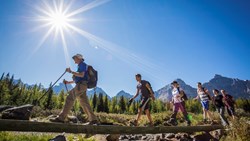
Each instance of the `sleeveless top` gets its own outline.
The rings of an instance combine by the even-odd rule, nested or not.
[[[181,88],[180,87],[178,91],[178,88],[173,88],[172,92],[173,98],[174,103],[179,103],[183,102],[182,97],[181,99],[180,91],[184,90]]]
[[[200,89],[197,89],[197,93],[201,101],[209,101],[209,97],[207,93],[205,93],[204,88]]]

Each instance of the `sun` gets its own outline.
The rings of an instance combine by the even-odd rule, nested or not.
[[[67,17],[64,13],[60,12],[55,12],[57,13],[52,13],[51,16],[48,17],[48,22],[57,29],[61,29],[66,27],[67,24],[69,24],[69,20],[71,19],[67,18]]]

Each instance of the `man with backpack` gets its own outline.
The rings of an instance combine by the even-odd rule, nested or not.
[[[178,112],[180,109],[186,121],[188,126],[192,125],[191,124],[191,122],[188,117],[188,114],[185,107],[185,100],[187,100],[187,97],[185,93],[182,88],[181,89],[177,81],[174,81],[171,83],[172,87],[172,94],[173,112],[169,121],[167,121],[167,124],[174,125],[174,126],[178,125],[176,118]]]
[[[64,80],[65,85],[66,84],[70,84],[74,83],[76,84],[74,88],[71,90],[70,91],[68,96],[67,96],[63,110],[61,112],[56,118],[50,119],[51,122],[64,122],[65,119],[67,115],[70,111],[73,106],[74,103],[76,98],[78,98],[81,106],[84,112],[84,113],[88,115],[88,118],[89,122],[85,125],[90,125],[97,124],[99,123],[90,106],[88,98],[86,94],[86,93],[88,86],[88,67],[84,60],[83,56],[81,54],[77,54],[72,57],[75,62],[78,66],[78,68],[76,72],[73,71],[69,68],[66,69],[66,72],[71,73],[73,76],[73,81],[68,81]]]
[[[130,104],[140,93],[141,95],[141,100],[136,120],[132,123],[136,127],[143,111],[145,111],[146,114],[148,118],[149,122],[149,126],[153,126],[153,122],[151,117],[149,107],[150,109],[150,99],[153,98],[151,99],[155,100],[154,93],[151,86],[149,82],[145,80],[142,80],[141,76],[140,74],[136,74],[136,80],[138,83],[137,87],[137,91],[134,97],[129,100]]]

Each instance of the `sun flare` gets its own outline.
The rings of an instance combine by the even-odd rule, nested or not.
[[[58,29],[65,28],[68,23],[69,19],[70,18],[67,18],[65,14],[59,12],[55,13],[51,14],[51,15],[48,19],[48,20],[51,24],[53,26]]]

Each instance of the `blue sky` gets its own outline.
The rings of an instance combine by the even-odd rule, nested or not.
[[[37,0],[33,1],[29,0],[1,0],[0,9],[0,73],[9,72],[29,84],[40,83],[47,86],[61,75],[66,67],[70,66],[73,69],[77,69],[70,57],[79,52],[84,55],[87,63],[92,65],[99,71],[99,86],[103,88],[111,97],[122,89],[134,95],[136,83],[133,76],[137,73],[141,73],[144,79],[150,81],[154,89],[157,90],[177,78],[181,78],[187,83],[193,86],[199,81],[204,82],[208,81],[216,74],[220,74],[224,76],[243,79],[250,79],[250,59],[249,55],[250,51],[250,2],[247,0],[236,1],[230,0],[193,0],[195,1],[147,0],[142,1],[134,0],[113,0],[78,14],[74,17],[82,20],[74,23],[75,26],[97,37],[101,42],[89,39],[72,30],[68,30],[70,34],[65,34],[65,40],[67,44],[69,57],[65,58],[62,40],[56,36],[56,39],[52,33],[35,53],[34,50],[49,29],[49,27],[33,30],[42,23],[31,19],[38,17],[39,13],[34,7],[41,6],[41,1]],[[94,0],[74,1],[70,10],[78,9]],[[68,73],[64,78],[69,79],[72,77]]]

